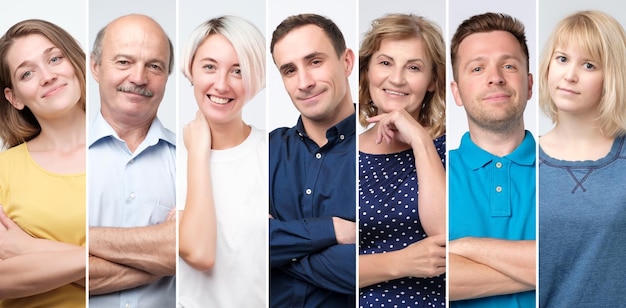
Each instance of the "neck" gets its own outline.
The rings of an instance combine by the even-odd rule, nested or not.
[[[525,131],[523,121],[519,120],[503,129],[489,129],[479,126],[472,122],[469,122],[469,126],[470,136],[473,142],[482,149],[494,155],[502,157],[511,153],[523,142],[525,135]]]
[[[551,132],[561,140],[566,140],[570,142],[585,140],[593,141],[594,140],[598,140],[606,138],[603,132],[601,131],[600,126],[596,119],[597,115],[580,115],[561,113],[560,112],[557,123]]]
[[[303,126],[307,134],[317,145],[321,147],[327,143],[326,132],[331,128],[352,114],[354,111],[353,105],[349,99],[350,95],[346,95],[348,99],[344,99],[344,101],[338,105],[336,109],[332,115],[323,119],[313,119],[302,117]]]
[[[107,115],[103,109],[102,116],[111,126],[120,138],[124,141],[131,152],[134,152],[145,138],[156,115],[149,117],[125,117],[122,119]]]
[[[85,122],[86,118],[85,111],[78,106],[62,117],[51,119],[38,119],[41,129],[41,133],[34,139],[30,143],[31,150],[55,150],[70,151],[80,146],[84,147],[85,143],[86,133]]]
[[[211,132],[211,148],[215,150],[222,150],[231,148],[243,143],[250,134],[252,128],[240,119],[238,120],[227,123],[209,123]]]
[[[401,152],[410,148],[410,145],[403,142],[399,141],[395,138],[392,139],[391,143],[387,144],[386,142],[376,143],[377,131],[376,124],[363,133],[359,137],[359,151],[370,154],[388,154],[397,153]]]

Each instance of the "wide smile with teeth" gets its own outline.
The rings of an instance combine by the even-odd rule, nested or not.
[[[223,105],[228,103],[232,101],[232,99],[218,97],[210,95],[207,95],[210,101],[211,101],[217,104]]]
[[[387,89],[384,89],[385,92],[389,94],[400,96],[404,96],[408,95],[407,93],[399,92]]]

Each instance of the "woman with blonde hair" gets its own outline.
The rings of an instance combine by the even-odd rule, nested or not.
[[[540,66],[540,106],[555,124],[554,128],[539,139],[539,306],[544,307],[622,307],[626,283],[623,273],[626,268],[624,253],[626,249],[626,192],[622,184],[626,170],[626,86],[626,34],[619,22],[605,13],[597,11],[582,11],[573,14],[560,21],[543,51]]]
[[[360,242],[359,271],[360,307],[383,304],[417,307],[445,306],[445,238],[446,228],[445,191],[445,47],[439,27],[425,18],[412,15],[390,14],[373,21],[371,29],[366,33],[359,54],[359,99],[360,121],[363,126],[374,125],[360,135],[359,146],[360,183],[359,188],[359,226]]]
[[[0,40],[0,84],[4,94],[0,99],[0,138],[7,150],[0,154],[0,263],[0,307],[81,307],[86,304],[84,284],[86,260],[85,235],[85,55],[77,42],[64,30],[49,22],[41,20],[26,20],[13,25]]]
[[[185,307],[264,307],[266,300],[266,279],[267,255],[267,156],[266,135],[264,131],[246,124],[242,117],[242,107],[265,86],[265,47],[263,35],[254,25],[242,18],[234,16],[222,16],[203,23],[194,30],[187,43],[183,56],[183,72],[192,84],[195,98],[199,109],[195,119],[184,127],[184,142],[188,151],[187,170],[187,194],[185,208],[180,217],[179,247],[181,259],[179,273],[179,304]],[[240,290],[245,290],[246,296],[241,296]]]

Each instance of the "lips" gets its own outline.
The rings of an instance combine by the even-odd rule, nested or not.
[[[494,93],[490,93],[483,97],[484,100],[495,101],[508,100],[511,96],[512,95],[506,92],[496,92]]]
[[[568,94],[572,94],[577,95],[581,93],[574,90],[562,87],[557,87],[557,90],[559,90]]]
[[[406,96],[409,94],[404,92],[393,90],[387,89],[383,89],[384,92],[388,94],[399,96]]]
[[[207,95],[208,99],[212,102],[221,105],[223,105],[227,104],[233,100],[233,99],[219,97],[212,95]]]
[[[54,94],[60,90],[68,84],[62,84],[57,86],[56,86],[50,89],[44,93],[41,97],[44,98],[50,96]]]

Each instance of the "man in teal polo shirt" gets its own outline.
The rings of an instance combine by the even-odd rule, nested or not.
[[[469,130],[462,138],[459,148],[450,152],[449,167],[449,293],[452,307],[535,307],[536,267],[535,223],[536,219],[536,148],[533,136],[524,128],[523,115],[526,105],[532,94],[533,77],[529,72],[529,56],[523,25],[516,19],[504,14],[488,13],[474,16],[464,21],[458,28],[452,39],[451,52],[454,80],[451,87],[456,104],[465,108]]]

